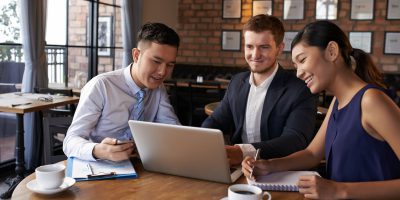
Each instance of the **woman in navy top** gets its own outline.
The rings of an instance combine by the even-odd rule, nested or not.
[[[309,24],[297,34],[292,43],[292,59],[297,71],[297,76],[305,82],[313,94],[326,90],[335,96],[330,106],[326,117],[313,141],[306,149],[282,158],[254,161],[252,157],[247,157],[242,163],[242,170],[249,179],[252,171],[255,176],[278,171],[308,169],[318,165],[323,158],[327,160],[327,179],[316,176],[301,176],[298,183],[299,190],[306,198],[319,199],[349,199],[370,198],[381,199],[400,199],[400,109],[384,92],[385,87],[379,72],[369,55],[360,49],[352,48],[346,35],[337,25],[328,21],[318,21]]]

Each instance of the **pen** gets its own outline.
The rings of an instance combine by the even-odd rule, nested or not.
[[[87,165],[86,165],[90,173],[91,174],[87,176],[94,175],[92,168],[90,164],[91,163],[87,163]]]
[[[257,149],[254,159],[256,161],[258,159],[260,150],[261,149]],[[250,178],[254,177],[253,176],[253,174],[254,166],[251,168],[253,169],[250,174]]]
[[[88,179],[93,178],[101,178],[112,177],[117,174],[115,172],[111,172],[109,173],[105,173],[97,174],[87,175]]]

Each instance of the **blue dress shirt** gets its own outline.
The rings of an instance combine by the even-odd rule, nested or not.
[[[67,132],[66,137],[63,143],[63,151],[69,157],[76,157],[85,160],[95,160],[92,154],[94,146],[106,137],[116,138],[120,140],[127,140],[132,138],[131,132],[127,123],[133,111],[138,99],[135,95],[141,88],[136,85],[131,76],[132,63],[129,67],[102,74],[91,79],[84,87],[81,92],[80,100],[78,105],[71,125]],[[157,122],[171,124],[180,124],[169,101],[168,95],[163,84],[156,89],[146,89],[146,94],[144,98],[144,121]]]

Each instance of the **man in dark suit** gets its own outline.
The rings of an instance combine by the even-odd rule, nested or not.
[[[245,24],[243,29],[245,50],[245,58],[251,71],[240,73],[233,77],[220,106],[203,122],[202,127],[216,128],[221,130],[225,133],[231,133],[230,141],[233,146],[226,146],[227,154],[231,165],[239,165],[245,156],[254,156],[256,149],[260,149],[261,158],[266,159],[285,156],[305,148],[314,137],[314,129],[317,110],[317,99],[310,92],[305,83],[296,77],[294,73],[285,70],[278,64],[277,59],[284,47],[283,39],[284,35],[284,28],[282,22],[276,17],[264,15],[258,15],[253,17]]]

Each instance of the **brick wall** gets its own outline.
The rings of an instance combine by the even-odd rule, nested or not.
[[[243,50],[243,39],[242,42],[241,52],[221,51],[221,30],[226,29],[241,30],[244,23],[251,17],[252,11],[252,0],[242,0],[242,15],[241,19],[222,19],[222,0],[179,0],[179,13],[178,18],[179,24],[178,31],[181,37],[182,41],[178,58],[179,63],[222,66],[246,66]],[[375,6],[374,19],[366,21],[354,20],[350,20],[351,0],[339,0],[338,19],[333,21],[337,24],[347,33],[350,31],[372,31],[372,56],[374,60],[383,71],[387,72],[400,73],[400,55],[387,55],[383,53],[384,45],[384,31],[400,31],[400,20],[386,20],[386,0],[375,0]],[[273,11],[272,15],[276,16],[283,21],[286,31],[297,31],[301,29],[308,23],[315,21],[315,14],[316,0],[305,0],[305,16],[303,20],[283,20],[283,4],[283,0],[273,0]],[[284,53],[279,58],[280,62],[284,67],[291,68],[290,53]]]
[[[88,7],[89,3],[87,1],[77,0],[69,0],[68,31],[68,45],[87,46],[87,22],[89,14],[88,13],[89,8]],[[86,80],[88,68],[88,53],[86,48],[78,47],[70,47],[68,50],[68,86],[71,87],[82,87],[84,83],[79,84],[79,86],[75,83],[75,77],[79,77],[83,80]],[[100,5],[99,6],[99,16],[111,16],[112,31],[111,40],[112,38],[111,46],[122,47],[122,30],[120,9],[115,9],[111,6]],[[98,56],[98,72],[99,74],[113,70],[113,62],[115,62],[115,68],[118,69],[122,67],[122,49],[112,49],[110,55],[111,56]]]

